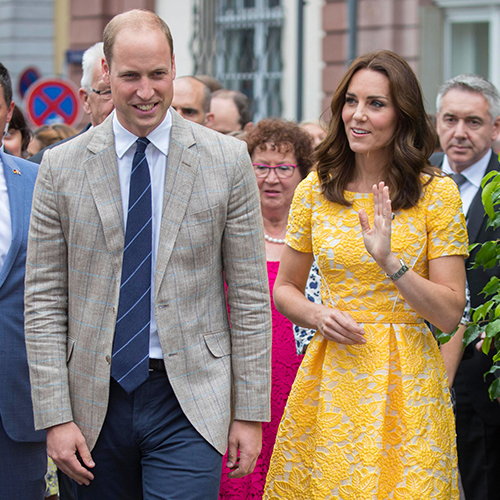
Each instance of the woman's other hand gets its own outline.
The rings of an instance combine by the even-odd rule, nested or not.
[[[351,345],[356,344],[366,344],[366,339],[364,338],[365,332],[349,313],[334,309],[322,306],[323,311],[320,314],[318,322],[318,328],[320,332],[327,340],[334,341],[341,344]]]

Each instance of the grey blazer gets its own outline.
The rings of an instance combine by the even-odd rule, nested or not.
[[[271,322],[263,230],[257,185],[245,144],[185,120],[172,109],[173,123],[167,166],[154,295],[154,308],[160,342],[169,380],[184,412],[196,429],[221,453],[225,452],[231,418],[255,421],[270,420]],[[26,281],[26,339],[36,428],[40,429],[73,420],[80,427],[90,449],[95,445],[107,411],[112,347],[117,313],[124,240],[123,216],[111,115],[103,124],[45,153],[35,188],[29,236]],[[231,325],[228,318],[224,279],[227,283],[227,299],[231,313]]]

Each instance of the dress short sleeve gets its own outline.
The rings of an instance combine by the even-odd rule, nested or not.
[[[428,201],[426,213],[428,233],[428,258],[432,259],[444,256],[459,255],[468,256],[468,239],[465,219],[462,209],[462,203],[458,188],[453,180],[448,177],[435,177],[427,187],[427,192],[425,196]]]
[[[312,253],[312,241],[311,237],[312,215],[312,202],[315,194],[313,191],[317,185],[317,173],[311,172],[299,185],[296,189],[290,210],[287,229],[286,242],[290,247],[298,251],[306,253]]]

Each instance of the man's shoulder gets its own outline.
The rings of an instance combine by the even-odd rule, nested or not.
[[[47,150],[45,155],[50,155],[51,160],[56,161],[60,158],[67,158],[68,156],[85,158],[105,149],[114,143],[111,122],[107,120],[101,124],[73,137],[51,149]]]
[[[5,153],[1,153],[1,158],[3,162],[5,168],[10,168],[14,174],[18,175],[23,178],[27,178],[34,181],[37,175],[38,169],[38,165],[30,162],[24,159]]]
[[[190,121],[183,118],[179,115],[173,113],[173,118],[171,140],[180,142],[181,144],[186,145],[191,141],[202,155],[205,150],[223,151],[225,155],[232,152],[240,156],[247,152],[247,146],[245,142],[236,138],[222,134],[202,125]]]

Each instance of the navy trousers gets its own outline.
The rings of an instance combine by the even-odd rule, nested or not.
[[[165,372],[150,372],[149,379],[129,395],[116,382],[111,379],[110,397],[106,419],[96,444],[91,453],[96,466],[91,470],[95,477],[88,486],[75,484],[75,496],[77,500],[100,500],[104,499],[137,500],[167,499],[172,500],[217,500],[222,466],[222,455],[199,434],[184,415],[174,394]]]
[[[0,417],[0,498],[12,500],[43,500],[46,488],[45,477],[47,470],[47,459],[46,446],[45,442],[14,442],[6,433]]]

